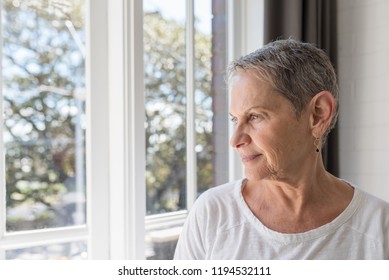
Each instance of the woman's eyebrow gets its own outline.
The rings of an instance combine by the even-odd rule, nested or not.
[[[253,111],[253,110],[257,109],[261,109],[267,111],[271,110],[270,109],[265,107],[261,105],[256,105],[258,106],[253,106],[245,110],[242,115],[247,115]],[[235,117],[235,115],[233,115],[230,111],[229,114],[231,117]]]
[[[246,110],[245,109],[245,114],[246,114],[255,109],[269,110],[270,109],[266,107],[261,105],[255,105],[257,106],[253,106],[249,108]]]

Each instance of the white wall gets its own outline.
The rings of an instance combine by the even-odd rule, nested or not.
[[[340,168],[340,177],[350,181],[369,192],[389,201],[389,30],[389,1],[383,0],[339,0],[337,9],[338,17],[338,70],[340,90],[340,104],[339,127],[340,146],[339,150]]]

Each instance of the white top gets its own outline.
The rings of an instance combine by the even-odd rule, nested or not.
[[[332,259],[384,259],[389,260],[389,203],[385,202],[354,187],[354,195],[348,207],[336,218],[331,222],[320,227],[303,233],[293,234],[286,234],[274,231],[266,227],[256,218],[247,205],[242,196],[243,180],[239,180],[210,189],[199,197],[191,210],[185,223],[176,248],[175,259],[214,259],[218,260],[227,259]]]

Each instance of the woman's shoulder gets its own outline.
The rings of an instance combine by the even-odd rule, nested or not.
[[[370,210],[375,211],[378,209],[382,209],[384,211],[389,212],[389,202],[380,197],[369,192],[357,185],[348,181],[341,179],[342,181],[346,183],[354,189],[354,193],[353,202],[358,205],[362,206],[367,212],[370,208]]]
[[[372,211],[376,212],[378,210],[385,212],[388,216],[389,219],[389,202],[373,194],[358,187],[354,187],[355,190],[361,198],[361,201],[363,206],[366,211]]]
[[[213,240],[219,233],[229,229],[234,228],[246,222],[240,198],[240,194],[243,181],[242,179],[214,187],[201,194],[192,207],[189,212],[187,223],[189,225],[197,224],[195,225],[202,230],[199,231],[202,232],[207,236],[208,240]]]
[[[375,227],[380,228],[388,234],[389,228],[389,202],[356,186],[353,186],[355,194],[354,197],[355,205],[355,209],[357,209],[354,221],[362,227],[367,225],[371,226],[375,225]]]

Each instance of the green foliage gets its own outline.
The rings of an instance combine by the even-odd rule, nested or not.
[[[146,101],[146,138],[147,160],[146,174],[147,192],[147,209],[149,214],[173,211],[186,208],[186,203],[186,100],[186,67],[185,26],[173,20],[164,19],[159,13],[146,14],[144,19],[145,33],[144,43],[145,51],[144,61],[145,65]],[[196,142],[198,149],[197,179],[201,190],[207,188],[212,184],[212,147],[211,142],[212,136],[211,89],[211,37],[196,31],[195,42],[195,87],[197,108],[196,115]]]
[[[3,71],[6,159],[7,213],[20,209],[33,209],[31,216],[13,214],[7,217],[7,231],[70,225],[74,224],[75,202],[65,202],[63,198],[75,192],[76,160],[76,127],[83,118],[84,102],[77,97],[77,91],[84,88],[84,60],[80,46],[71,30],[72,27],[79,38],[84,38],[82,0],[64,1],[25,1],[3,0]],[[184,26],[172,20],[167,20],[157,13],[145,15],[144,55],[146,94],[146,141],[147,157],[146,176],[148,213],[153,214],[178,210],[186,208],[186,78],[185,35]],[[204,190],[212,184],[212,145],[211,48],[211,37],[196,31],[195,68],[195,88],[197,109],[196,113],[197,175],[199,190]],[[84,129],[80,138],[84,141]]]
[[[17,1],[3,0],[3,77],[5,128],[7,207],[9,211],[29,208],[28,213],[33,212],[33,217],[17,216],[8,216],[7,221],[7,230],[16,230],[58,226],[62,226],[74,223],[71,219],[75,206],[63,201],[64,194],[74,192],[75,168],[75,127],[81,113],[79,109],[83,107],[83,101],[75,99],[75,89],[84,88],[84,60],[69,28],[70,23],[79,37],[83,37],[83,13],[80,9],[81,1]]]

